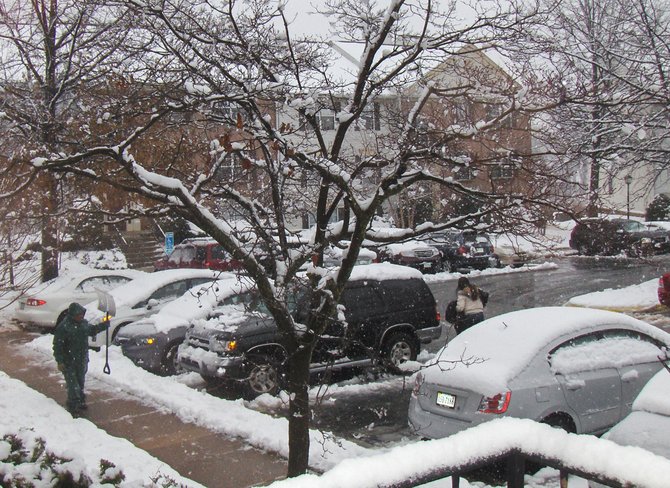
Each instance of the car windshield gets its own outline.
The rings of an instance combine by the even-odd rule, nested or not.
[[[637,232],[644,231],[646,227],[642,224],[636,221],[630,221],[625,223],[624,223],[623,227],[626,231],[633,232]]]
[[[222,246],[218,245],[216,245],[211,248],[211,251],[212,259],[219,260],[223,260],[227,257],[225,251]]]

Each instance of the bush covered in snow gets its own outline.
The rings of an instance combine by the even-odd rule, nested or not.
[[[97,472],[90,472],[82,461],[74,458],[70,459],[55,454],[47,450],[45,441],[36,435],[32,430],[22,429],[17,433],[4,435],[0,441],[0,486],[17,487],[87,487],[99,484],[118,486],[125,478],[124,474],[111,462],[101,459]]]

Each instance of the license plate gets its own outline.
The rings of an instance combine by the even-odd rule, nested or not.
[[[432,264],[431,262],[426,262],[422,263],[422,265],[424,268],[430,268]]]
[[[438,405],[450,408],[454,408],[456,401],[456,396],[446,393],[441,392],[437,392],[437,396],[436,401],[437,405]]]
[[[478,253],[483,254],[484,252],[484,248],[480,247],[476,247],[475,250]]]

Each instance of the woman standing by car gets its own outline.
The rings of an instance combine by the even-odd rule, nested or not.
[[[483,311],[488,295],[476,286],[470,283],[467,277],[462,277],[458,279],[457,290],[456,310],[458,314],[455,326],[457,333],[460,333],[474,325],[484,320],[484,315]]]

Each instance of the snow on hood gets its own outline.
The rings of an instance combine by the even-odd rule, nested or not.
[[[639,320],[626,315],[608,311],[566,307],[542,307],[506,313],[484,321],[458,335],[436,354],[430,365],[424,372],[425,381],[473,390],[486,395],[492,395],[508,389],[509,381],[518,375],[531,361],[539,349],[560,337],[579,331],[587,331],[604,324],[621,324],[638,330],[669,345],[670,334]],[[468,359],[481,361],[472,363]]]
[[[122,336],[133,336],[141,334],[166,333],[175,328],[188,326],[191,321],[206,317],[217,305],[230,296],[244,292],[254,287],[251,280],[231,274],[224,274],[220,280],[195,286],[182,296],[168,303],[158,312],[145,319],[140,320],[125,327],[118,333]]]

